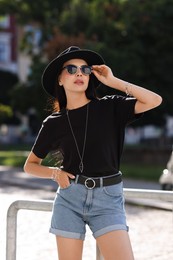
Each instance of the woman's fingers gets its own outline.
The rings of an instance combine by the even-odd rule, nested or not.
[[[98,79],[99,80],[103,83],[105,84],[106,82],[107,84],[107,80],[113,76],[112,71],[108,66],[104,65],[93,65],[92,68],[93,70],[92,71],[93,73]]]
[[[69,186],[70,185],[70,181],[69,178],[72,179],[76,178],[75,177],[75,176],[71,174],[64,171],[61,171],[60,173],[57,181],[59,185],[61,188],[65,188]]]
[[[98,75],[102,75],[105,69],[105,65],[94,65],[92,66],[93,72],[100,74]]]

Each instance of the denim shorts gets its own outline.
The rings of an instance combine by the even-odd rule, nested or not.
[[[67,238],[71,238],[84,240],[86,231],[86,223],[90,228],[95,238],[96,238],[108,232],[116,230],[124,230],[128,231],[128,228],[126,224],[126,219],[124,205],[123,186],[123,182],[114,185],[102,187],[91,189],[87,189],[84,185],[71,182],[70,186],[64,189],[60,188],[58,190],[54,201],[51,224],[50,233]]]

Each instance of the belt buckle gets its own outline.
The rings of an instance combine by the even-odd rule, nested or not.
[[[96,184],[95,180],[91,178],[87,178],[85,181],[85,187],[89,189],[93,189],[96,185]],[[92,186],[87,186],[89,185],[88,182],[92,182]]]

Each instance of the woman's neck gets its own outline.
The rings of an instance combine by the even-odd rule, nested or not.
[[[75,109],[83,106],[90,102],[90,101],[86,96],[84,97],[68,98],[67,100],[67,104],[66,108],[70,110],[71,109]]]

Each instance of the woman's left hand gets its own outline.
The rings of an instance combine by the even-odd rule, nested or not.
[[[92,68],[93,70],[92,71],[95,76],[96,76],[99,81],[106,85],[109,85],[109,83],[114,76],[111,69],[106,65],[93,65]]]

